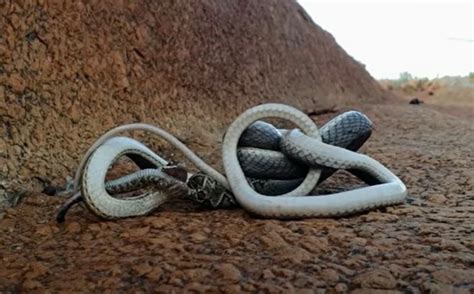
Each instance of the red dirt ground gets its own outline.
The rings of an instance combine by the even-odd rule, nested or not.
[[[58,225],[52,220],[55,211],[64,199],[37,194],[29,196],[16,208],[8,209],[0,224],[0,292],[92,292],[108,292],[127,291],[169,293],[192,292],[343,293],[472,293],[474,289],[474,144],[472,119],[458,117],[432,109],[425,105],[409,105],[404,102],[381,105],[360,105],[357,109],[366,112],[376,125],[376,131],[362,151],[382,162],[399,175],[409,188],[409,201],[405,204],[338,219],[310,219],[294,221],[265,220],[252,217],[241,209],[208,211],[179,199],[167,204],[149,216],[113,221],[98,221],[79,207],[72,210],[65,224]],[[342,181],[348,178],[340,174],[326,184],[327,188],[353,185]]]

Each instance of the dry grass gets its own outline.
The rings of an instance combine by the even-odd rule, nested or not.
[[[444,106],[474,106],[474,76],[469,77],[444,77],[431,80],[427,79],[419,79],[415,78],[411,79],[387,80],[381,80],[380,83],[385,89],[389,90],[402,97],[411,99],[416,97],[430,104]]]

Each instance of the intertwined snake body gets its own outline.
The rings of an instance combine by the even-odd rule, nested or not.
[[[248,211],[260,216],[276,218],[299,218],[343,215],[382,206],[403,202],[407,193],[405,185],[390,171],[381,164],[368,156],[322,142],[320,133],[314,122],[302,112],[289,106],[280,104],[265,104],[247,110],[236,119],[228,129],[223,140],[222,153],[225,176],[207,164],[186,146],[173,136],[160,128],[145,124],[134,124],[121,126],[106,133],[90,148],[79,167],[75,180],[75,192],[80,187],[87,207],[97,215],[109,219],[147,214],[169,198],[173,191],[181,191],[180,184],[170,177],[165,176],[162,184],[156,192],[125,199],[118,199],[109,194],[106,188],[105,177],[109,166],[122,155],[130,154],[140,157],[151,166],[165,166],[167,162],[137,141],[122,137],[115,137],[120,131],[143,130],[160,136],[181,151],[205,176],[223,189],[231,192],[239,204]],[[253,123],[268,117],[285,119],[294,123],[300,130],[277,131],[277,139],[268,143],[268,149],[281,152],[295,164],[291,168],[295,168],[293,179],[283,176],[280,180],[293,180],[293,186],[290,191],[277,196],[264,195],[254,190],[255,186],[247,177],[239,161],[239,156],[243,151],[238,149],[240,137]],[[322,166],[334,169],[347,169],[358,172],[367,182],[375,185],[335,194],[319,196],[308,196],[320,179]],[[246,146],[246,142],[241,141],[239,146]],[[245,171],[249,173],[249,167],[245,164]]]

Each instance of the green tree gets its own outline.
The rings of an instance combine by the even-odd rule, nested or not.
[[[401,83],[405,83],[411,80],[413,80],[413,76],[408,72],[403,72],[399,74],[399,82]]]

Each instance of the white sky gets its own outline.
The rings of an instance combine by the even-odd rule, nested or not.
[[[399,78],[399,73],[407,71],[417,77],[441,77],[447,75],[466,75],[470,72],[474,72],[474,0],[451,1],[393,0],[364,1],[356,0],[298,0],[315,22],[335,37],[338,43],[353,57],[366,65],[367,70],[376,78]]]

